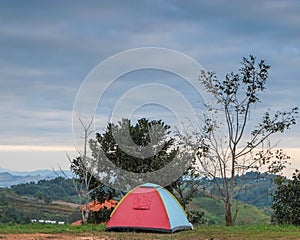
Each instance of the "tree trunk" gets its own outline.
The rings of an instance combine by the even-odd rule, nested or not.
[[[231,203],[230,199],[225,199],[225,222],[226,226],[233,226],[232,214],[231,209]]]
[[[85,212],[82,208],[81,214],[82,212],[82,221],[83,225],[87,224],[89,215],[88,203],[86,203],[85,206]]]

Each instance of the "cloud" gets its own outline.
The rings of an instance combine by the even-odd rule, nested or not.
[[[46,110],[40,111],[29,109],[31,110],[21,109],[16,109],[12,112],[8,112],[1,116],[1,139],[0,144],[35,145],[54,145],[58,144],[63,145],[68,145],[72,140],[72,123],[71,112],[59,110]]]
[[[300,101],[299,97],[300,33],[300,4],[297,0],[281,1],[226,1],[222,0],[212,1],[150,0],[74,1],[63,0],[43,1],[34,0],[22,1],[2,0],[0,4],[0,102],[1,145],[23,144],[28,145],[71,145],[72,139],[71,123],[73,103],[78,89],[89,72],[100,62],[121,51],[137,47],[152,46],[171,48],[178,50],[196,59],[205,69],[216,72],[221,79],[227,72],[236,71],[243,56],[250,54],[257,55],[258,59],[266,59],[272,66],[267,92],[263,98],[262,108],[279,108],[297,105]],[[103,111],[109,112],[113,100],[132,87],[136,86],[125,81],[112,89]],[[293,146],[297,145],[300,126],[296,126],[294,131],[282,138],[293,138]],[[186,88],[178,83],[173,83],[171,86],[187,95],[192,95]],[[136,79],[137,83],[142,82],[147,83],[146,77],[145,80]],[[101,89],[103,85],[100,80],[97,88]],[[104,123],[101,117],[98,122]]]
[[[18,152],[16,151],[25,152],[37,152],[35,151],[42,152],[50,152],[55,151],[53,152],[60,151],[73,151],[75,147],[71,146],[42,146],[34,145],[36,146],[30,145],[0,145],[0,151],[3,152]]]

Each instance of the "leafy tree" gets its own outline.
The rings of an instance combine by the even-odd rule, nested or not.
[[[158,121],[154,120],[150,121],[147,119],[143,118],[138,120],[136,124],[132,125],[130,119],[123,119],[116,124],[110,122],[103,134],[97,133],[96,136],[96,140],[90,140],[90,147],[92,151],[92,156],[98,159],[98,174],[103,176],[102,181],[110,182],[113,178],[115,186],[127,186],[128,190],[140,182],[140,178],[135,174],[144,173],[151,173],[165,166],[172,161],[176,154],[176,150],[173,145],[174,139],[169,136],[170,132],[170,127],[160,120]],[[113,164],[111,168],[102,168],[107,166],[103,164],[104,159]],[[117,172],[117,168],[127,171],[128,174],[125,179],[123,174]],[[161,180],[163,176],[154,176],[150,181]]]
[[[293,175],[291,181],[281,176],[277,178],[275,182],[276,182],[277,188],[274,195],[272,207],[273,211],[272,220],[273,223],[283,224],[287,224],[300,225],[300,173],[297,169]]]
[[[118,167],[136,173],[143,173],[157,170],[165,166],[172,161],[176,153],[176,149],[174,149],[174,138],[169,137],[170,131],[170,127],[160,120],[158,121],[154,120],[150,121],[147,119],[143,118],[138,120],[136,124],[132,125],[130,119],[123,119],[116,124],[109,123],[105,132],[102,134],[97,133],[96,136],[98,142],[108,158],[112,162]],[[152,145],[148,152],[144,153],[139,148],[148,146],[153,138],[155,138],[158,144]],[[115,136],[125,137],[121,140],[123,144],[123,148],[127,148],[125,152],[116,141]],[[93,148],[95,142],[90,141],[94,155],[98,152],[97,149]],[[155,131],[152,131],[150,136],[149,129],[155,127]],[[151,153],[151,149],[158,154],[152,155]],[[134,141],[134,146],[130,145],[131,141]],[[128,128],[130,135],[126,135]],[[162,148],[156,152],[156,148]],[[148,156],[143,156],[143,154],[148,154]],[[132,139],[128,139],[129,136]],[[130,153],[136,153],[133,155]]]
[[[109,160],[118,167],[124,170],[136,173],[143,173],[156,171],[164,167],[172,161],[176,154],[182,154],[175,145],[175,138],[171,136],[170,126],[166,124],[161,120],[153,120],[151,121],[145,118],[140,118],[134,126],[129,119],[123,119],[116,124],[112,123],[109,123],[104,133],[96,133],[96,140],[90,140],[90,149],[91,147],[93,157],[99,158],[99,149],[101,148]],[[191,165],[182,176],[169,185],[167,189],[175,195],[184,208],[192,198],[198,189],[198,185],[193,181],[196,175],[193,166]],[[122,140],[118,139],[123,143],[122,149],[116,140],[115,136],[121,136]],[[159,184],[161,179],[163,176],[156,176],[156,178],[151,180]],[[122,181],[121,175],[116,177],[115,172],[111,172],[116,182],[119,176]],[[145,147],[149,147],[146,153],[142,151]],[[129,131],[130,136],[127,136],[126,131]],[[105,177],[109,178],[112,176],[108,175]],[[134,144],[129,144],[132,140]],[[100,164],[101,162],[101,155],[100,157]],[[133,152],[136,154],[131,154]]]
[[[224,201],[225,215],[226,226],[233,225],[238,212],[233,213],[232,208],[233,198],[236,192],[236,176],[243,173],[248,170],[258,170],[264,165],[268,165],[269,171],[275,173],[283,169],[285,164],[289,157],[284,154],[282,150],[272,151],[272,148],[266,143],[269,137],[277,133],[282,133],[296,123],[295,116],[298,112],[298,108],[294,108],[289,111],[279,111],[272,115],[269,111],[262,114],[262,118],[255,127],[251,129],[249,124],[250,114],[255,106],[260,102],[260,93],[265,92],[270,66],[263,60],[257,63],[255,57],[250,55],[249,58],[243,58],[240,70],[236,73],[231,73],[226,75],[224,80],[219,80],[214,73],[203,71],[199,77],[200,82],[204,85],[206,89],[217,101],[217,106],[208,106],[208,113],[203,115],[203,125],[198,133],[196,134],[197,142],[195,146],[198,164],[200,173],[214,180],[216,186]],[[220,177],[221,181],[216,180]]]

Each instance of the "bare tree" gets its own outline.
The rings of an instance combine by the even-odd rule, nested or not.
[[[88,222],[89,215],[89,211],[88,204],[91,199],[91,194],[98,188],[102,185],[94,186],[94,180],[96,161],[94,158],[88,157],[88,144],[90,137],[93,132],[91,129],[93,122],[93,118],[85,124],[81,117],[78,117],[83,133],[83,150],[81,151],[77,149],[78,157],[72,160],[68,154],[67,157],[71,165],[71,169],[75,176],[74,176],[73,180],[75,189],[81,202],[84,206],[84,208],[81,207],[82,222],[85,224]]]
[[[250,55],[249,58],[244,58],[238,73],[227,74],[224,80],[220,81],[213,72],[202,72],[199,79],[209,93],[210,93],[217,99],[218,106],[207,106],[208,113],[204,114],[203,125],[196,135],[197,141],[197,151],[196,156],[199,166],[199,171],[206,176],[212,179],[221,195],[224,202],[225,220],[227,226],[233,225],[237,214],[237,208],[234,214],[232,210],[233,198],[236,192],[236,176],[252,169],[260,170],[263,166],[267,166],[268,170],[275,173],[283,169],[286,162],[289,157],[281,150],[272,149],[271,145],[267,144],[270,136],[276,133],[282,133],[296,123],[295,117],[298,112],[298,108],[294,108],[289,111],[278,111],[272,117],[269,111],[264,113],[260,122],[254,127],[249,124],[250,114],[255,106],[260,102],[259,93],[264,92],[267,79],[270,67],[262,59],[257,65],[255,57]]]

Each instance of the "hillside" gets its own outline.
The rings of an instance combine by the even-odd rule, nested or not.
[[[15,223],[29,223],[31,219],[43,220],[62,221],[68,223],[70,223],[76,220],[80,219],[79,205],[73,203],[78,203],[77,193],[75,191],[73,183],[71,179],[66,179],[59,177],[54,179],[48,180],[44,179],[37,182],[31,181],[28,183],[23,183],[11,186],[10,188],[0,188],[0,223],[14,222]],[[5,175],[9,177],[10,173]]]
[[[213,198],[207,196],[203,194],[200,194],[194,198],[192,202],[188,206],[188,210],[196,210],[204,213],[204,218],[207,222],[207,224],[212,225],[210,224],[225,225],[224,216],[224,209],[222,200],[216,196]],[[252,205],[236,201],[235,200],[234,211],[236,206],[238,207],[238,216],[236,221],[236,225],[251,225],[268,224],[270,221],[270,216],[263,211],[263,210],[256,207]]]
[[[47,204],[43,201],[35,198],[25,196],[21,196],[14,193],[10,190],[6,189],[0,189],[0,223],[30,223],[30,219],[60,221],[70,223],[80,218],[79,207],[71,206],[67,204],[59,203]]]
[[[49,180],[41,180],[36,183],[35,182],[25,183],[20,184],[11,186],[10,189],[11,191],[20,196],[25,196],[42,200],[46,203],[51,203],[52,201],[59,200],[65,201],[67,202],[78,203],[77,193],[74,186],[72,179],[66,179],[61,177],[57,177],[57,178]]]
[[[237,188],[238,190],[235,195],[236,200],[250,204],[262,209],[266,209],[270,207],[272,203],[272,194],[274,193],[275,187],[274,180],[277,176],[265,173],[249,172],[237,178]]]
[[[51,218],[51,220],[62,219],[67,222],[71,222],[80,218],[78,205],[79,201],[73,183],[72,179],[66,179],[60,177],[48,180],[44,179],[37,182],[33,182],[18,184],[5,189],[0,189],[0,222],[27,222],[33,218]],[[270,194],[273,190],[273,180],[274,176],[267,175],[257,176],[253,173],[248,173],[237,180],[238,191],[235,196],[238,212],[237,225],[248,224],[265,224],[270,222],[270,218],[268,214],[271,202]],[[213,184],[209,180],[202,179],[201,184],[205,186],[205,192],[199,193],[188,206],[188,210],[197,210],[205,213],[204,218],[208,224],[224,224],[224,217],[223,203],[216,191]],[[11,177],[7,173],[6,177]],[[208,197],[209,196],[214,196],[214,198]]]
[[[274,180],[277,176],[271,174],[255,172],[249,172],[245,174],[236,177],[236,183],[234,198],[235,200],[255,206],[261,209],[265,209],[267,212],[270,207],[272,203],[272,195],[275,189]],[[201,184],[206,190],[204,191],[210,195],[218,196],[220,192],[216,188],[215,184],[211,180],[205,179],[201,179]],[[222,180],[217,178],[217,182],[218,180],[221,185]]]
[[[10,222],[19,223],[29,223],[31,219],[38,219],[61,221],[68,223],[70,223],[80,219],[79,205],[70,203],[63,201],[54,201],[50,204],[47,204],[42,200],[37,199],[30,196],[21,196],[8,189],[0,189],[0,223],[6,223]],[[188,207],[190,211],[195,209],[204,212],[204,218],[209,225],[213,224],[224,225],[224,218],[223,220],[224,212],[222,202],[220,199],[215,199],[202,195],[200,195],[195,198]],[[236,224],[239,225],[252,224],[250,225],[266,224],[270,222],[270,217],[261,210],[253,206],[239,202],[238,205],[239,209],[239,213]]]

